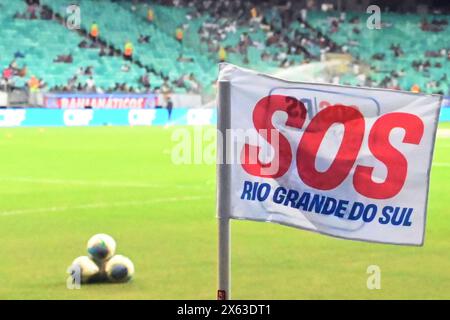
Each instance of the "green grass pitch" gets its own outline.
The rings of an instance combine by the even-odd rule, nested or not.
[[[0,129],[0,299],[214,299],[216,294],[215,165],[175,165],[171,164],[172,130],[159,127],[100,127],[96,128],[24,128]],[[450,137],[437,139],[432,175],[425,247],[406,247],[341,240],[273,224],[237,221],[232,222],[232,286],[234,299],[375,299],[450,298]],[[102,232],[110,234],[118,241],[118,252],[131,257],[137,270],[132,283],[83,285],[79,290],[66,289],[66,269],[75,257],[86,254],[85,246],[89,236]],[[368,290],[366,268],[374,264],[381,267],[381,290]],[[441,128],[450,129],[450,124],[441,124]]]

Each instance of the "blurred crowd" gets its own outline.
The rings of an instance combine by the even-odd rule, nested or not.
[[[217,52],[219,61],[226,60],[228,53],[237,53],[243,56],[243,63],[248,62],[248,47],[254,47],[260,52],[260,56],[263,61],[273,61],[280,67],[290,67],[294,62],[290,57],[296,55],[304,55],[306,63],[312,59],[318,59],[325,53],[339,51],[338,46],[318,31],[309,26],[306,21],[307,9],[296,6],[295,2],[288,1],[283,4],[279,5],[266,1],[244,1],[238,0],[234,1],[228,0],[224,1],[180,0],[178,1],[159,1],[163,4],[187,7],[192,9],[188,20],[204,16],[208,16],[200,31],[200,39],[207,44],[209,52]],[[245,28],[250,31],[239,34],[239,41],[237,46],[222,46],[223,41],[232,34],[236,34],[239,28]],[[252,34],[261,30],[264,34],[264,39],[253,39]],[[301,26],[294,31],[291,27],[292,23],[297,23]],[[270,47],[277,50],[268,50]]]
[[[344,44],[338,45],[329,37],[338,32],[344,23],[351,26],[351,31],[356,35],[361,34],[359,17],[347,18],[345,13],[335,14],[327,21],[326,34],[313,27],[308,21],[308,10],[294,1],[275,2],[271,1],[254,1],[232,0],[215,1],[211,0],[159,0],[155,3],[170,6],[188,8],[186,19],[174,30],[173,37],[183,46],[190,21],[201,18],[205,19],[198,32],[199,38],[207,49],[208,53],[218,61],[227,61],[230,54],[239,55],[244,65],[250,62],[249,51],[257,52],[261,61],[268,62],[281,68],[285,68],[314,61],[324,61],[327,53],[349,53],[352,46],[358,46],[357,40],[350,40]],[[44,80],[27,74],[27,66],[18,62],[25,57],[26,52],[17,52],[8,66],[3,69],[0,85],[3,88],[14,88],[14,77],[28,78],[27,85],[36,89],[46,88],[51,91],[70,92],[103,92],[116,91],[133,93],[146,92],[158,92],[169,93],[180,87],[190,93],[201,93],[203,88],[194,73],[186,73],[174,79],[162,74],[158,74],[150,67],[142,65],[134,56],[134,43],[144,44],[152,41],[151,36],[144,32],[130,36],[121,49],[105,41],[97,24],[93,22],[89,30],[78,31],[84,38],[77,46],[82,49],[98,49],[98,57],[123,57],[123,64],[114,72],[130,73],[134,64],[145,70],[144,74],[136,75],[137,85],[133,86],[126,82],[116,83],[108,88],[97,86],[95,79],[95,67],[89,66],[79,67],[66,83],[48,88]],[[375,85],[395,89],[400,89],[398,80],[409,71],[402,68],[389,71],[382,80],[377,83],[359,67],[359,62],[355,62],[352,72],[361,85],[371,86]],[[450,52],[445,42],[440,50],[425,50],[422,59],[417,59],[411,62],[411,70],[426,72],[431,68],[442,68],[441,62],[433,62],[432,58],[441,57],[450,60]],[[18,12],[13,16],[17,19],[58,19],[48,7],[40,5],[39,0],[27,0],[27,8],[25,12]],[[418,26],[422,31],[434,33],[443,31],[449,23],[446,19],[428,19],[424,18]],[[75,64],[72,53],[62,52],[55,55],[52,63]],[[389,48],[395,58],[402,58],[406,53],[401,43],[392,43]],[[445,73],[441,78],[430,80],[426,85],[427,89],[437,88],[441,82],[448,81]],[[386,58],[386,51],[372,54],[372,61],[384,62]],[[155,13],[150,5],[146,17],[149,24],[154,24]],[[182,48],[176,62],[193,62],[192,58],[184,57]],[[151,86],[153,77],[163,78],[162,84],[156,87]],[[225,44],[230,37],[238,38],[236,45]],[[341,83],[341,79],[337,76],[330,80],[335,83]],[[134,0],[136,5],[146,2]],[[137,10],[133,4],[130,10]],[[416,86],[413,91],[421,91]]]

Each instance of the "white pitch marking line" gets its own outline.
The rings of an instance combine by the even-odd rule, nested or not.
[[[78,185],[83,186],[113,187],[134,188],[162,188],[166,185],[162,184],[155,184],[141,183],[125,182],[103,181],[74,180],[58,179],[35,178],[31,177],[0,177],[0,181],[24,182],[31,183],[54,184]],[[172,188],[189,189],[204,189],[204,186],[193,185],[183,184],[174,184],[172,185],[168,185],[166,186]]]
[[[442,167],[450,167],[450,163],[449,163],[433,162],[432,164],[433,166]]]
[[[437,132],[437,137],[442,138],[450,138],[450,129],[438,129]]]
[[[139,201],[128,201],[116,202],[108,203],[104,202],[85,204],[70,206],[53,207],[41,208],[35,208],[14,210],[6,211],[0,211],[0,216],[6,216],[26,214],[40,213],[53,212],[58,212],[70,210],[75,209],[82,210],[104,208],[133,206],[148,205],[165,202],[173,202],[192,201],[209,199],[212,197],[198,196],[191,196],[187,197],[175,197],[155,199]]]

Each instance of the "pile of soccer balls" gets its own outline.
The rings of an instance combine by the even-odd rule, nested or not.
[[[69,271],[73,278],[79,277],[81,283],[102,282],[127,282],[133,277],[134,271],[134,265],[130,259],[122,255],[115,255],[116,243],[112,237],[106,234],[96,234],[89,239],[87,246],[88,256],[80,256],[73,261]]]

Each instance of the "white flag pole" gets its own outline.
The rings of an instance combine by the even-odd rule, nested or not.
[[[218,287],[217,300],[228,300],[231,298],[230,285],[230,271],[231,267],[230,250],[230,203],[231,199],[230,194],[231,179],[230,174],[230,166],[227,160],[227,151],[228,147],[227,134],[227,129],[230,129],[231,122],[230,111],[230,82],[226,81],[219,81],[218,106],[217,126],[218,130],[217,147],[217,206],[218,228]]]

